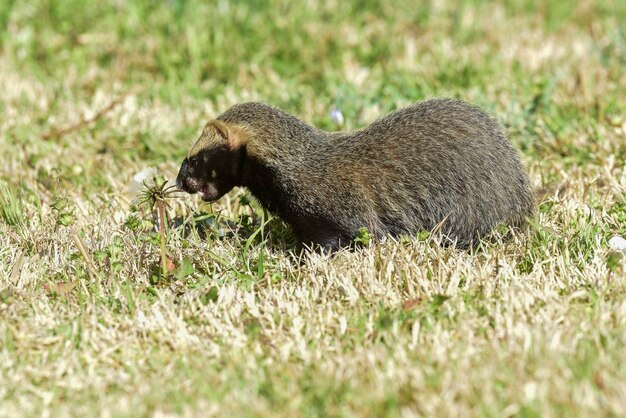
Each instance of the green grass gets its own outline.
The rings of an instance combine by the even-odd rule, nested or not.
[[[0,416],[521,416],[626,416],[626,256],[607,247],[612,235],[626,236],[626,29],[625,1],[382,2],[190,1],[112,1],[86,4],[76,0],[0,1],[0,352]],[[295,254],[293,235],[281,221],[268,215],[240,189],[210,206],[193,197],[169,198],[166,251],[175,268],[164,276],[157,216],[149,206],[138,204],[133,175],[152,166],[171,179],[205,122],[236,103],[255,99],[276,105],[323,129],[338,129],[328,114],[333,107],[342,110],[346,129],[360,128],[385,113],[418,100],[442,96],[458,97],[486,108],[503,123],[521,154],[539,194],[539,208],[531,227],[504,241],[496,239],[474,253],[441,248],[427,235],[373,244],[363,230],[361,248],[330,256]]]

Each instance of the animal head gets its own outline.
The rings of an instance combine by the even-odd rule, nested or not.
[[[191,194],[199,193],[202,200],[212,202],[217,200],[236,186],[241,185],[243,166],[245,155],[245,140],[248,136],[247,132],[241,127],[217,119],[209,122],[183,162],[177,177],[177,187]]]

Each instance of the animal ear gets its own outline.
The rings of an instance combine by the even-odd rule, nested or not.
[[[235,125],[230,124],[220,120],[216,119],[210,122],[217,134],[221,136],[227,143],[230,149],[237,149],[246,143],[247,135],[242,129]]]

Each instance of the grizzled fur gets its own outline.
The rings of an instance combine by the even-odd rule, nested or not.
[[[178,186],[191,193],[200,191],[204,200],[216,200],[235,186],[247,187],[263,206],[277,214],[292,227],[300,240],[306,244],[314,243],[331,250],[349,244],[357,234],[360,227],[366,227],[378,238],[388,235],[413,234],[422,230],[437,230],[460,247],[470,247],[500,223],[517,226],[533,213],[533,200],[528,178],[514,149],[497,122],[480,109],[457,100],[434,99],[412,105],[394,112],[359,131],[348,133],[329,133],[315,128],[276,108],[258,103],[238,104],[208,124],[182,166],[178,178]]]

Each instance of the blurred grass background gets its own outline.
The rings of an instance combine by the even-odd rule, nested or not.
[[[618,99],[626,57],[622,19],[626,13],[624,2],[563,1],[547,2],[521,1],[490,2],[480,1],[442,2],[311,1],[307,2],[271,1],[111,1],[88,4],[77,0],[15,2],[3,0],[0,10],[1,38],[4,65],[9,65],[45,84],[48,107],[40,117],[40,125],[8,132],[25,141],[45,127],[50,114],[61,113],[64,101],[90,101],[96,89],[121,90],[140,87],[142,99],[155,100],[174,107],[193,106],[202,101],[213,101],[220,112],[236,98],[252,98],[267,101],[327,128],[332,127],[325,109],[336,106],[344,112],[350,127],[363,124],[361,113],[375,104],[382,114],[408,102],[435,96],[459,96],[497,112],[513,130],[514,140],[528,152],[536,151],[537,119],[544,121],[550,136],[560,136],[623,111],[623,101]],[[153,145],[151,151],[140,157],[159,160],[181,157],[185,151],[163,138],[142,138]],[[593,43],[589,54],[576,54],[580,36]],[[178,139],[187,138],[198,129],[188,125],[175,134]],[[590,73],[586,68],[596,68],[596,62],[604,74]]]
[[[625,166],[626,146],[626,2],[622,1],[319,1],[158,1],[0,0],[0,381],[0,414],[138,416],[189,415],[282,416],[619,416],[625,414],[626,315],[623,256],[605,251],[608,237],[626,234]],[[338,129],[328,114],[333,107],[342,110],[346,129],[357,129],[389,111],[418,100],[442,96],[458,97],[486,108],[502,122],[520,151],[542,198],[534,230],[507,245],[492,245],[479,255],[444,250],[419,240],[382,244],[329,259],[311,258],[295,262],[282,250],[240,237],[200,239],[174,227],[167,243],[172,258],[189,270],[159,287],[152,282],[150,263],[157,264],[158,250],[149,231],[129,228],[128,184],[138,171],[154,165],[171,178],[205,122],[239,101],[257,100],[276,105],[324,129]],[[210,208],[189,197],[171,209],[173,216],[189,216],[208,209],[252,229],[250,210],[237,190]],[[80,235],[104,286],[91,284],[86,261],[73,244]]]

